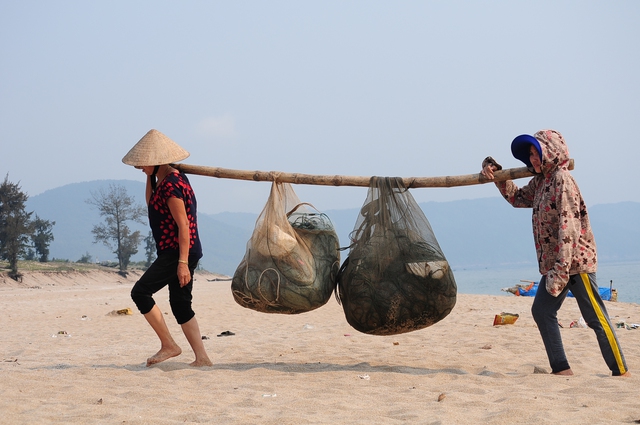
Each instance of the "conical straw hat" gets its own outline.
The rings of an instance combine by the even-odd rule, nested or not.
[[[144,137],[140,139],[128,153],[123,157],[122,162],[128,165],[137,166],[153,166],[173,163],[187,158],[190,154],[180,146],[158,130],[151,129]]]

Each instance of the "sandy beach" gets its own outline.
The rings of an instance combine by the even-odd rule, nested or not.
[[[124,278],[112,272],[27,273],[20,284],[0,275],[1,347],[0,424],[174,424],[195,423],[240,424],[578,424],[640,423],[640,329],[616,329],[632,376],[628,378],[611,377],[590,329],[568,327],[581,317],[574,299],[567,299],[559,315],[567,356],[576,376],[564,377],[550,375],[544,349],[530,312],[532,298],[459,294],[453,313],[429,328],[401,335],[383,337],[360,334],[347,324],[341,306],[333,299],[317,310],[299,315],[262,314],[238,306],[232,298],[229,281],[211,281],[217,276],[198,272],[194,288],[194,307],[213,367],[195,369],[188,366],[194,356],[169,310],[166,288],[155,297],[184,354],[152,367],[145,367],[145,359],[159,350],[158,340],[129,297],[129,292],[139,273]],[[639,304],[606,302],[612,322],[640,323]],[[502,312],[520,314],[514,325],[493,326],[494,316]],[[126,308],[133,310],[131,315],[113,313]],[[223,331],[231,331],[234,335],[218,337]]]

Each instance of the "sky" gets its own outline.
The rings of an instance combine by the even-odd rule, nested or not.
[[[183,163],[244,170],[276,171],[326,175],[426,177],[478,173],[483,158],[490,154],[506,168],[523,166],[509,152],[514,136],[552,127],[564,135],[575,163],[575,175],[587,205],[640,200],[636,172],[640,151],[639,135],[640,116],[640,1],[511,1],[225,1],[17,1],[0,0],[0,172],[30,196],[74,182],[117,179],[145,181],[143,173],[121,163],[122,156],[150,129],[158,129],[191,153]],[[192,176],[201,212],[260,212],[269,194],[270,183]],[[366,188],[294,185],[297,196],[321,210],[359,208],[366,198]],[[451,188],[423,188],[411,190],[417,202],[469,199],[499,196],[493,184]]]

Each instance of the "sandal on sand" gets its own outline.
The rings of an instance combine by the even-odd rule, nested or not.
[[[223,332],[222,333],[217,335],[218,337],[227,336],[232,336],[236,334],[230,331],[225,331]]]

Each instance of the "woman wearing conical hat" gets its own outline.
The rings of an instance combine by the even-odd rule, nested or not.
[[[188,157],[189,153],[158,130],[150,130],[127,154],[122,161],[141,170],[147,175],[146,198],[150,226],[156,244],[157,258],[132,288],[131,296],[136,305],[161,340],[161,348],[157,353],[147,359],[147,367],[181,354],[182,350],[173,339],[160,310],[153,298],[153,294],[168,285],[172,313],[182,329],[197,358],[190,366],[211,366],[212,362],[207,355],[191,303],[194,272],[202,253],[197,224],[197,205],[194,192],[186,176],[169,165]]]

